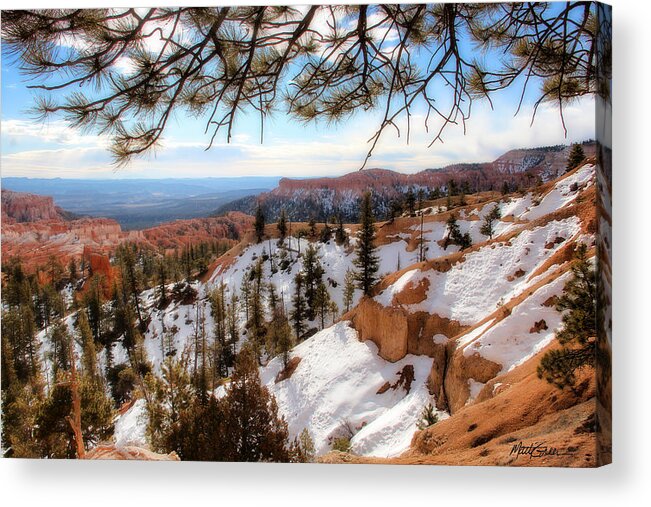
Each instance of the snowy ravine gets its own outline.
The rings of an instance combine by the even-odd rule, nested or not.
[[[379,357],[375,343],[359,341],[357,332],[346,322],[340,322],[322,331],[294,348],[290,356],[302,359],[290,379],[276,383],[275,378],[282,369],[282,359],[277,357],[261,370],[261,380],[275,396],[281,413],[288,421],[291,437],[299,435],[306,427],[315,443],[317,455],[329,451],[332,438],[346,436],[346,425],[356,432],[351,439],[351,451],[361,455],[389,457],[397,455],[408,448],[422,410],[432,400],[425,384],[433,362],[430,357],[409,355],[397,362],[391,363]],[[377,395],[378,390],[387,382],[393,385],[398,381],[400,371],[407,365],[413,365],[415,377],[408,394],[402,386]]]

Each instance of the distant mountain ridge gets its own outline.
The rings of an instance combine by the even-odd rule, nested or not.
[[[491,162],[454,164],[438,169],[427,169],[414,174],[405,174],[386,169],[375,168],[349,173],[342,176],[302,179],[282,178],[275,189],[256,196],[245,197],[231,202],[219,208],[215,215],[234,210],[254,215],[259,202],[267,219],[274,222],[278,217],[283,207],[292,220],[305,221],[312,217],[318,220],[330,219],[334,215],[340,215],[344,221],[356,221],[361,197],[368,190],[372,190],[376,217],[386,217],[389,211],[391,201],[407,192],[409,188],[431,190],[437,188],[445,191],[451,179],[460,185],[466,182],[473,192],[500,188],[506,180],[512,187],[529,186],[538,178],[544,182],[552,180],[564,173],[570,146],[559,145],[555,146],[511,150]],[[587,141],[583,146],[587,157],[595,155],[595,144]]]
[[[57,205],[75,214],[114,219],[125,229],[129,230],[153,227],[173,220],[206,217],[217,208],[233,200],[260,193],[275,188],[280,177],[239,177],[148,179],[80,179],[7,177],[2,179],[2,188],[14,191],[50,196]]]

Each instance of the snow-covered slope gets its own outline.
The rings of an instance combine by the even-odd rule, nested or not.
[[[275,396],[281,413],[287,420],[292,437],[308,429],[319,455],[329,451],[335,438],[350,436],[351,451],[366,456],[395,456],[408,449],[423,407],[440,402],[440,392],[430,390],[433,373],[446,369],[436,363],[451,350],[463,368],[479,357],[482,375],[458,375],[466,390],[457,396],[464,404],[474,402],[489,379],[518,367],[550,343],[562,317],[549,302],[563,290],[573,246],[580,241],[591,246],[594,238],[578,209],[582,200],[577,197],[594,183],[594,166],[586,165],[565,177],[529,193],[494,199],[458,210],[458,223],[462,233],[469,232],[475,246],[459,254],[456,245],[443,250],[447,213],[432,209],[423,222],[423,235],[429,263],[417,263],[420,225],[410,218],[398,219],[389,233],[382,235],[378,252],[381,274],[401,273],[387,278],[374,298],[374,304],[392,311],[431,316],[457,323],[462,332],[457,336],[436,329],[436,319],[429,329],[434,347],[425,355],[406,354],[394,363],[381,358],[373,340],[360,341],[361,334],[350,322],[329,318],[325,328],[295,347],[289,357],[301,359],[289,378],[275,382],[283,367],[280,357],[271,359],[260,371],[263,382]],[[247,245],[216,268],[205,284],[195,284],[201,305],[205,305],[206,328],[210,330],[213,323],[204,297],[223,282],[228,294],[239,294],[244,274],[259,258],[270,254],[277,267],[284,256],[290,259],[286,269],[272,272],[270,261],[263,262],[264,281],[273,283],[289,311],[295,276],[304,267],[297,240],[292,238],[291,251],[282,253],[275,240]],[[163,326],[177,328],[174,347],[181,351],[190,343],[196,328],[196,306],[174,303],[162,311],[155,309],[151,293],[142,295],[151,319],[145,338],[146,352],[157,372],[164,356],[161,339]],[[330,294],[343,314],[343,293],[345,273],[353,268],[355,238],[349,246],[315,242]],[[116,439],[120,442],[139,442],[143,437],[143,402],[139,402],[117,420]],[[480,233],[483,217],[497,204],[503,218],[497,222],[493,241]],[[413,367],[414,378],[408,393],[403,386],[394,387],[407,366]],[[417,289],[424,293],[414,300],[396,297]],[[359,289],[355,294],[354,306],[362,300]],[[304,253],[309,241],[300,241],[300,251]]]
[[[423,408],[431,401],[426,382],[433,360],[424,356],[408,356],[393,364],[378,357],[376,346],[371,342],[361,342],[349,322],[340,322],[322,331],[294,348],[292,356],[302,359],[290,379],[275,383],[276,376],[283,368],[281,358],[274,358],[261,372],[261,378],[275,396],[281,412],[287,419],[291,434],[296,436],[306,427],[315,441],[317,453],[321,454],[328,451],[333,438],[350,436],[348,432],[352,429],[351,447],[354,452],[364,455],[393,456],[407,449]],[[407,394],[404,387],[390,388],[379,395],[378,391],[387,383],[395,385],[402,370],[410,366],[414,369],[414,379]]]

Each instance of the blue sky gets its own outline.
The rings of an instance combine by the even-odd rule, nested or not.
[[[303,125],[280,113],[266,120],[264,144],[260,144],[258,118],[252,114],[242,117],[236,125],[232,142],[228,144],[220,137],[207,152],[209,138],[204,134],[205,120],[187,118],[180,111],[166,133],[163,145],[153,154],[117,170],[112,166],[104,138],[79,132],[67,127],[61,119],[54,118],[43,124],[35,121],[27,114],[36,93],[26,88],[27,82],[12,62],[2,59],[2,110],[1,159],[3,176],[99,178],[135,178],[277,175],[294,177],[343,174],[360,168],[369,146],[367,142],[379,124],[379,112],[359,113],[339,125]],[[567,143],[594,137],[594,108],[592,98],[569,105],[564,112],[569,134],[565,138],[557,108],[546,104],[539,110],[534,124],[530,125],[533,95],[529,95],[522,110],[515,116],[520,88],[515,88],[493,95],[494,111],[483,101],[475,101],[465,136],[461,126],[449,125],[444,134],[444,142],[428,147],[431,137],[423,128],[424,111],[415,110],[410,144],[389,129],[384,133],[368,167],[381,167],[404,172],[412,172],[457,162],[480,162],[494,159],[509,149]]]

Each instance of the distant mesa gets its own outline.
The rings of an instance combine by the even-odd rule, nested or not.
[[[76,217],[72,214],[65,211],[55,205],[52,197],[14,191],[2,189],[1,195],[2,207],[2,218],[3,224],[22,223],[28,223],[46,220],[69,220]]]

